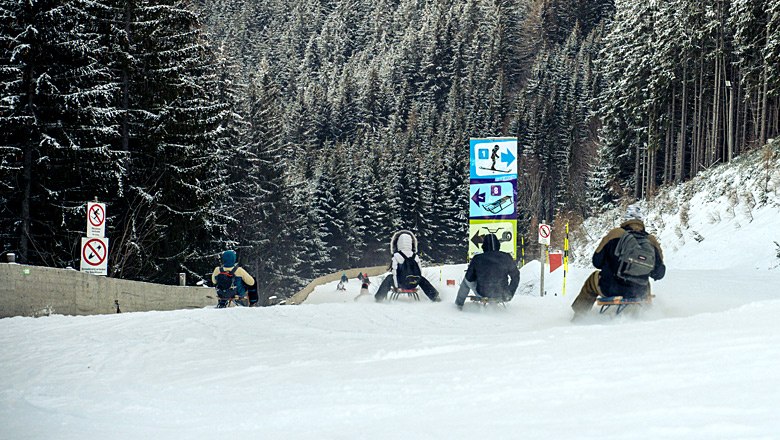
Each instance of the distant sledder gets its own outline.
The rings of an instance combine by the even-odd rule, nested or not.
[[[602,239],[592,258],[593,265],[600,270],[594,271],[584,284],[579,294],[571,306],[575,313],[572,321],[578,320],[589,313],[595,302],[600,306],[599,313],[604,313],[614,307],[616,314],[621,313],[626,307],[649,305],[652,301],[653,296],[650,291],[649,278],[659,280],[663,278],[666,270],[660,245],[654,236],[646,232],[640,207],[631,204],[623,217],[620,227],[613,229]]]
[[[404,294],[419,301],[418,288],[419,286],[430,300],[436,302],[440,301],[439,293],[427,279],[422,275],[417,254],[417,241],[413,233],[407,230],[400,230],[393,235],[390,248],[392,253],[391,272],[382,282],[375,295],[375,301],[380,302],[386,299],[388,293],[392,288],[391,299],[395,299]]]
[[[258,297],[254,278],[245,270],[237,264],[237,256],[235,251],[231,250],[226,250],[221,255],[221,266],[217,266],[212,273],[212,281],[217,292],[218,300],[217,308],[224,308],[231,304],[243,306],[252,306],[256,305]]]
[[[483,239],[482,245],[483,253],[475,255],[471,260],[459,289],[455,303],[459,310],[463,308],[466,299],[485,306],[492,303],[502,305],[511,300],[519,284],[520,278],[519,271],[514,260],[510,254],[500,251],[500,242],[494,234],[487,234]],[[474,294],[470,295],[473,290]]]
[[[343,272],[339,282],[337,286],[337,290],[342,291],[346,291],[346,283],[348,282],[348,278],[345,272]]]

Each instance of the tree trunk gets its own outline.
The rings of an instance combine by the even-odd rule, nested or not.
[[[721,57],[716,55],[714,65],[713,97],[712,108],[712,115],[711,132],[709,138],[705,163],[707,167],[712,166],[717,160],[717,151],[719,127],[720,98],[721,82],[720,70]],[[719,47],[716,47],[716,52],[719,52]]]
[[[665,128],[665,139],[663,175],[662,182],[665,184],[671,182],[673,174],[673,157],[672,152],[674,135],[673,137],[673,131],[675,118],[676,88],[673,83],[672,94],[672,101],[668,106],[667,113],[669,116]]]
[[[767,118],[768,84],[768,65],[765,59],[764,63],[763,76],[763,83],[761,101],[761,117],[760,126],[759,145],[761,146],[767,143]],[[769,33],[769,28],[767,25],[767,42],[772,37]]]
[[[24,147],[23,159],[22,182],[22,186],[23,196],[21,202],[21,232],[19,249],[20,255],[20,262],[25,264],[29,263],[29,253],[31,226],[31,210],[33,151],[36,144],[33,139],[29,139]],[[26,66],[24,73],[24,80],[27,86],[27,107],[31,115],[35,116],[35,84],[33,80],[33,66]],[[37,118],[32,118],[37,122]]]
[[[697,94],[694,121],[694,136],[691,161],[690,166],[690,177],[697,176],[702,157],[702,148],[704,132],[704,128],[702,123],[703,115],[703,83],[704,69],[703,56],[702,54],[699,64],[699,77],[696,94]]]
[[[32,164],[33,152],[32,141],[24,147],[22,183],[23,195],[21,206],[21,229],[19,262],[26,264],[29,262],[29,246],[30,228],[31,220],[30,213],[32,178]]]
[[[676,151],[677,155],[676,159],[674,180],[678,183],[682,181],[684,176],[685,155],[687,140],[687,115],[688,107],[687,84],[687,61],[683,67],[683,82],[681,118],[679,139]]]
[[[734,113],[735,97],[735,93],[736,85],[734,81],[730,81],[730,85],[727,89],[728,95],[728,112],[726,120],[728,125],[727,134],[727,161],[732,162],[734,155],[734,122],[735,117]]]
[[[121,123],[121,146],[123,152],[129,152],[129,124],[130,112],[129,108],[130,82],[130,65],[125,65],[122,70],[122,109],[123,113]],[[126,34],[128,41],[128,45],[131,45],[131,38],[132,34],[131,23],[131,2],[125,2],[125,10],[124,25]]]
[[[638,143],[636,147],[635,158],[635,172],[634,193],[634,197],[638,199],[641,198],[641,185],[643,181],[643,174],[642,163],[641,159],[642,151],[641,147]]]

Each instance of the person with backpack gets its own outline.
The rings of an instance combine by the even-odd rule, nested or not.
[[[231,250],[226,250],[221,255],[221,265],[216,267],[212,274],[212,282],[217,290],[218,300],[217,308],[225,308],[230,299],[236,296],[242,298],[250,292],[249,303],[250,307],[256,305],[258,298],[254,278],[243,268],[237,264],[237,255],[235,251]],[[254,291],[254,297],[250,294]]]
[[[516,263],[510,254],[500,251],[500,240],[492,233],[483,237],[482,246],[483,252],[474,256],[469,263],[465,276],[460,286],[455,302],[456,306],[461,310],[470,291],[474,291],[478,296],[499,299],[503,301],[511,301],[519,284],[520,276]]]
[[[391,272],[380,285],[375,295],[375,300],[379,302],[385,300],[391,287],[410,290],[415,289],[419,286],[430,300],[436,302],[441,301],[438,291],[433,286],[421,273],[419,257],[416,252],[416,239],[410,231],[403,230],[395,233],[391,242],[391,250],[393,254],[391,262]],[[366,273],[364,280],[368,278]]]
[[[337,286],[337,290],[347,291],[346,290],[346,286],[345,286],[348,281],[348,278],[345,272],[343,272],[339,282]]]
[[[618,228],[613,229],[601,240],[592,258],[592,263],[597,269],[585,281],[579,294],[571,305],[575,313],[572,320],[576,321],[588,313],[599,296],[621,296],[625,298],[643,298],[649,294],[649,277],[659,281],[664,277],[666,270],[660,245],[656,238],[645,230],[644,219],[640,207],[636,205],[629,205],[623,217],[623,221]]]

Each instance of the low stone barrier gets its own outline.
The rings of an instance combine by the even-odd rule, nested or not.
[[[317,286],[339,280],[344,272],[349,279],[355,279],[360,273],[364,273],[368,274],[369,278],[375,277],[383,274],[389,271],[389,265],[384,265],[382,266],[378,266],[363,268],[344,270],[317,278],[311,282],[304,288],[295,294],[288,300],[288,304],[300,304],[306,300],[308,296]]]
[[[88,315],[117,313],[117,307],[122,312],[157,311],[204,307],[216,305],[215,294],[213,288],[165,285],[90,275],[75,270],[23,265],[9,263],[0,265],[0,318],[15,316],[40,316],[52,314],[77,315]]]

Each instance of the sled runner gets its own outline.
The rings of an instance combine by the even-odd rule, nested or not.
[[[250,307],[251,305],[248,297],[244,296],[235,295],[229,298],[224,298],[217,296],[218,302],[216,308],[222,308],[239,306],[244,307]]]
[[[419,296],[417,288],[411,289],[395,288],[395,287],[391,289],[390,296],[390,300],[396,300],[402,295],[406,295],[414,300],[419,301]]]
[[[599,296],[596,301],[596,303],[600,308],[599,313],[603,314],[608,311],[611,307],[615,306],[615,315],[619,314],[627,308],[631,306],[640,307],[648,306],[652,304],[652,298],[655,296],[651,294],[641,297],[631,297],[615,296],[609,297]]]
[[[492,304],[498,306],[502,306],[500,307],[506,308],[506,301],[501,298],[489,297],[473,295],[469,295],[467,298],[469,301],[474,302],[485,307]]]

